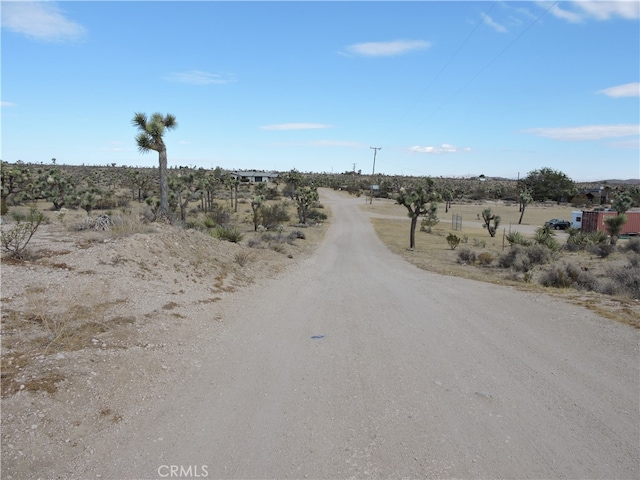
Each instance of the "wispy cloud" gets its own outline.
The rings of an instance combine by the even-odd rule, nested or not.
[[[636,0],[606,1],[598,0],[574,0],[563,4],[568,9],[562,8],[557,4],[550,8],[550,13],[559,18],[574,23],[581,23],[588,19],[603,20],[608,20],[616,17],[626,19],[636,19],[640,18],[640,3]],[[546,1],[540,1],[539,4],[546,9],[550,2]]]
[[[507,28],[500,24],[494,20],[488,15],[483,16],[483,23],[492,28],[497,32],[500,33],[507,33]]]
[[[461,148],[448,144],[443,144],[439,146],[415,146],[408,148],[409,152],[413,153],[434,154],[445,154],[449,153],[470,152],[471,148],[467,147]]]
[[[616,86],[597,91],[596,93],[605,95],[616,98],[623,97],[635,97],[640,96],[640,82],[633,82],[635,83],[630,83]]]
[[[421,40],[396,40],[387,42],[374,42],[360,43],[347,46],[344,50],[349,54],[372,57],[379,56],[393,56],[405,54],[412,51],[427,49],[431,47],[431,43]]]
[[[166,76],[166,80],[173,82],[197,85],[224,84],[235,82],[237,79],[235,74],[226,73],[222,74],[211,73],[198,70],[190,70],[192,71],[180,72],[173,72]]]
[[[523,130],[522,133],[531,134],[542,137],[551,138],[556,140],[569,141],[600,140],[600,139],[640,135],[640,125],[636,124],[620,124],[618,125],[592,125],[573,127],[545,128],[534,128]]]
[[[15,107],[16,105],[16,104],[12,102],[2,101],[0,103],[0,107]]]
[[[261,126],[260,129],[265,130],[277,130],[281,131],[286,130],[297,130],[320,129],[331,128],[331,125],[315,123],[285,123],[283,124],[276,124]]]
[[[9,1],[2,1],[2,27],[30,38],[42,41],[63,42],[81,40],[86,34],[86,29],[81,25],[65,17],[55,2]]]

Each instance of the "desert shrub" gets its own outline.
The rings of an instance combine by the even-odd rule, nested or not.
[[[511,249],[506,253],[500,256],[498,260],[498,265],[503,268],[510,268],[519,272],[528,272],[532,267],[530,259],[522,247],[513,246],[515,247]]]
[[[616,250],[616,246],[609,243],[599,243],[601,244],[591,245],[589,249],[589,252],[602,258],[606,258]]]
[[[243,239],[244,235],[235,227],[226,227],[222,226],[215,229],[213,235],[217,238],[228,241],[234,243],[238,243]]]
[[[555,237],[555,233],[553,231],[549,226],[546,225],[537,229],[533,239],[535,244],[544,246],[548,248],[553,251],[556,251],[560,249],[560,245]]]
[[[259,238],[250,238],[247,242],[247,246],[251,248],[262,248],[262,240]]]
[[[548,287],[563,288],[567,288],[573,285],[577,279],[578,273],[571,264],[561,265],[553,267],[542,275],[539,282],[544,286]]]
[[[225,204],[215,203],[214,201],[213,206],[211,211],[207,213],[207,218],[212,219],[215,225],[220,226],[224,226],[228,225],[231,220],[232,216],[232,209]]]
[[[637,254],[640,254],[640,238],[631,238],[624,247],[624,251],[629,252],[633,252]]]
[[[532,245],[525,248],[525,250],[527,255],[531,261],[535,265],[540,265],[548,263],[553,260],[553,254],[551,250],[546,247],[542,245]]]
[[[287,209],[286,204],[282,203],[276,204],[261,204],[259,212],[259,217],[261,225],[268,230],[276,229],[279,224],[288,222],[290,219]]]
[[[235,263],[242,267],[251,259],[251,252],[246,250],[243,250],[235,254],[234,259]]]
[[[525,238],[520,232],[515,231],[509,233],[505,235],[505,239],[509,242],[510,245],[522,245],[527,246],[532,244],[531,240]]]
[[[288,236],[289,237],[292,239],[306,239],[306,236],[304,232],[300,230],[295,230],[291,232],[290,232]]]
[[[286,253],[286,249],[284,245],[280,243],[275,243],[271,245],[270,246],[269,248],[274,251],[280,253]]]
[[[580,288],[591,291],[599,291],[601,283],[600,280],[588,271],[580,271],[580,272],[576,280],[576,283]]]
[[[324,221],[328,218],[326,214],[315,209],[310,209],[307,213],[307,218],[308,220],[312,220],[316,222],[320,221]]]
[[[473,241],[473,245],[476,247],[485,248],[486,246],[486,241],[477,239],[474,239]]]
[[[487,252],[483,252],[478,255],[477,260],[479,264],[484,265],[489,265],[494,261],[494,257],[491,253]]]
[[[476,261],[476,256],[475,252],[467,248],[464,248],[458,252],[458,263],[465,264],[474,264]]]
[[[608,243],[608,236],[603,232],[599,231],[586,233],[574,229],[569,232],[569,237],[564,247],[566,249],[571,252],[582,250],[587,250],[594,246],[602,244]]]
[[[446,239],[451,249],[454,250],[460,244],[461,240],[458,236],[450,232],[446,238]]]
[[[607,284],[608,291],[606,293],[617,295],[628,296],[635,299],[640,299],[640,269],[636,267],[638,262],[636,258],[635,267],[634,266],[634,262],[631,262],[627,265],[611,267],[607,270],[607,274],[609,281]]]
[[[216,225],[215,220],[209,217],[205,217],[203,221],[204,228],[211,229],[215,228]]]
[[[17,213],[12,214],[16,223],[13,227],[6,231],[3,230],[0,237],[0,242],[3,248],[12,258],[25,258],[27,255],[27,246],[33,236],[41,224],[45,221],[45,217],[44,213],[39,211],[34,205],[26,215]]]

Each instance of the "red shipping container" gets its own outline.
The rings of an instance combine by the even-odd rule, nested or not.
[[[581,230],[586,233],[598,231],[606,232],[606,226],[604,222],[605,218],[618,215],[616,212],[590,211],[583,211],[582,220],[582,225]],[[626,213],[627,221],[623,224],[621,232],[622,235],[636,235],[640,234],[640,211],[631,211]]]

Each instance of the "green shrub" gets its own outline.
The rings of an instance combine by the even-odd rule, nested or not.
[[[446,238],[446,239],[451,249],[454,250],[460,244],[461,240],[458,236],[450,232]]]
[[[290,217],[287,210],[286,204],[282,203],[276,204],[261,204],[259,211],[259,220],[262,226],[268,230],[272,230],[276,228],[281,224],[289,221]]]
[[[222,226],[224,227],[219,227],[214,230],[213,235],[217,238],[228,241],[234,243],[238,243],[243,240],[244,235],[235,227],[226,227]]]
[[[326,214],[315,209],[310,209],[307,213],[307,218],[308,220],[312,220],[316,222],[320,221],[324,221],[328,218]]]
[[[532,244],[531,240],[525,238],[520,232],[515,231],[509,233],[505,235],[505,239],[508,241],[511,246],[516,245],[522,245],[527,246]]]

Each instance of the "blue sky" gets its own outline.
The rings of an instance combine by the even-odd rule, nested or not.
[[[640,1],[372,2],[51,2],[2,1],[2,132],[1,159],[9,161],[79,164],[157,166],[157,154],[139,154],[135,143],[134,112],[175,114],[179,126],[165,135],[170,166],[327,172],[372,171],[374,147],[381,147],[376,156],[376,173],[443,176],[489,175],[514,178],[545,166],[560,170],[578,182],[610,178],[640,178]]]

